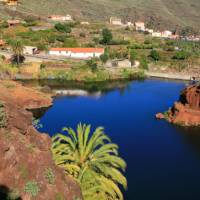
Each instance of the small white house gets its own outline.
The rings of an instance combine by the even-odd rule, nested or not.
[[[72,16],[70,15],[64,15],[66,16],[58,15],[51,15],[53,16],[49,16],[49,20],[50,19],[54,21],[73,21]]]
[[[129,27],[133,27],[135,25],[133,23],[129,21],[128,23],[127,21],[126,25]]]
[[[161,37],[166,38],[168,38],[172,36],[172,32],[167,30],[165,31],[163,31],[161,35]]]
[[[87,21],[83,21],[79,24],[84,25],[89,25],[91,24]]]
[[[136,31],[145,31],[146,30],[145,27],[145,23],[143,22],[135,22],[135,25]]]
[[[110,24],[113,25],[119,25],[119,26],[123,25],[122,20],[120,18],[112,17],[110,19]]]
[[[132,67],[131,62],[127,59],[116,59],[112,60],[108,60],[105,65],[107,68],[130,68]]]
[[[104,55],[104,49],[102,48],[51,48],[49,51],[49,55],[62,56],[70,58],[85,59],[96,57],[100,57],[103,53]]]
[[[25,46],[23,50],[24,55],[25,54],[32,55],[36,53],[38,49],[36,48],[38,47],[29,46]]]
[[[161,35],[161,32],[153,32],[152,35],[152,37],[161,37],[162,33]]]
[[[155,31],[152,29],[151,29],[146,28],[146,31],[150,34],[151,34]]]

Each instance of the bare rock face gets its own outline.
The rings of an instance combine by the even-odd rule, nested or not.
[[[156,119],[161,120],[161,119],[165,119],[165,117],[163,113],[157,113],[156,115]]]
[[[172,108],[168,112],[168,120],[173,123],[182,125],[187,126],[196,126],[200,125],[200,85],[195,85],[188,87],[182,91],[182,92],[180,96],[179,102],[176,102]]]
[[[63,170],[57,167],[52,159],[50,147],[51,147],[51,138],[46,134],[38,133],[32,125],[32,114],[26,109],[31,109],[50,106],[52,104],[50,96],[42,94],[32,89],[23,87],[18,83],[7,81],[0,81],[0,101],[4,103],[6,115],[8,120],[6,128],[0,128],[0,199],[2,199],[1,188],[9,188],[9,192],[19,196],[24,200],[29,200],[33,199],[42,200],[66,200],[82,199],[81,191],[79,185],[71,178],[65,175]]]

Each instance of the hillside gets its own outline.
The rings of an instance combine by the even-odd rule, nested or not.
[[[145,20],[153,26],[164,28],[163,27],[189,26],[196,28],[200,23],[200,1],[198,0],[137,0],[76,0],[33,0],[20,0],[19,10],[33,13],[41,15],[41,16],[53,14],[64,14],[68,13],[73,15],[76,19],[102,20],[108,20],[110,16],[119,16],[124,19],[137,20]]]

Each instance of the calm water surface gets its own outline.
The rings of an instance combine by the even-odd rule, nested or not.
[[[180,91],[186,86],[183,82],[152,80],[146,80],[144,81],[134,81],[119,89],[115,88],[101,95],[68,97],[70,96],[55,97],[53,106],[45,114],[40,120],[44,127],[39,131],[46,132],[52,135],[60,131],[62,127],[67,126],[75,128],[79,122],[92,124],[93,127],[100,126],[104,126],[107,134],[111,137],[113,142],[118,144],[120,148],[120,155],[127,161],[127,167],[126,176],[128,180],[128,191],[125,192],[125,200],[200,200],[200,129],[185,129],[174,126],[164,121],[157,121],[154,117],[157,112],[161,112],[167,110],[179,96]]]

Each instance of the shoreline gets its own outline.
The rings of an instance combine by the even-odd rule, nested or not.
[[[168,73],[152,72],[147,72],[149,71],[145,72],[145,75],[149,78],[160,78],[167,79],[178,80],[189,81],[193,81],[193,79],[191,79],[195,76],[190,75],[186,75],[175,73],[174,74]],[[196,81],[200,81],[200,77],[199,76],[197,80],[196,78]]]

